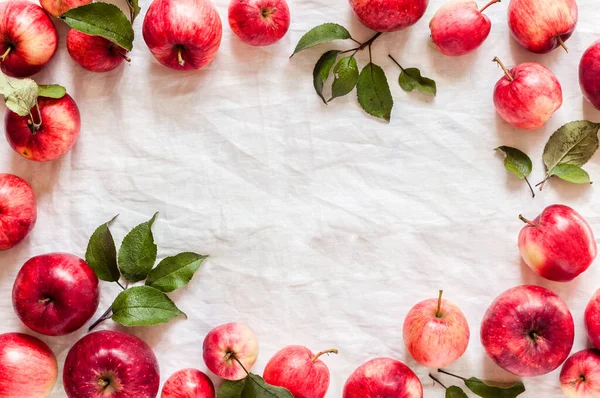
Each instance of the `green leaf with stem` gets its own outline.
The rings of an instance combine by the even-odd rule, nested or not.
[[[22,79],[11,77],[6,75],[0,71],[0,92],[4,97],[7,108],[20,116],[24,117],[30,115],[31,117],[31,110],[37,105],[38,91],[38,86],[36,82],[29,78]],[[32,117],[32,123],[35,123]]]
[[[310,29],[300,40],[290,58],[294,55],[299,52],[317,45],[337,40],[341,40],[350,39],[356,42],[351,36],[347,29],[339,24],[331,23],[326,23]]]
[[[38,85],[38,96],[41,97],[51,98],[55,99],[59,99],[65,96],[66,92],[66,88],[57,84],[52,84],[50,85]]]
[[[515,148],[507,146],[501,146],[494,149],[500,152],[504,155],[504,166],[510,173],[514,174],[517,178],[526,182],[529,187],[533,197],[535,197],[534,191],[527,177],[532,172],[532,162],[528,155],[521,151]]]
[[[584,170],[580,167],[575,165],[569,164],[559,164],[553,168],[550,174],[550,177],[555,176],[565,181],[577,184],[592,184],[589,174]]]
[[[445,397],[446,398],[468,398],[468,397],[464,391],[459,387],[454,385],[449,387],[446,387],[446,385],[442,383],[439,379],[435,377],[431,374],[429,374],[429,377],[441,386],[446,390]]]
[[[126,326],[149,326],[167,322],[180,315],[185,315],[168,297],[167,295],[159,290],[149,286],[136,286],[125,290],[120,293],[115,300],[112,306],[112,320]]]
[[[471,391],[482,398],[514,398],[526,391],[522,382],[517,382],[513,384],[504,386],[500,385],[493,385],[480,379],[473,377],[468,379],[448,372],[442,369],[438,369],[439,372],[462,380]]]
[[[328,78],[330,74],[332,68],[335,62],[340,51],[336,50],[330,50],[323,54],[316,64],[313,73],[313,83],[315,90],[324,103],[327,104],[327,102],[323,94],[324,83]]]
[[[398,61],[388,54],[389,58],[401,69],[401,73],[399,77],[399,84],[403,90],[410,92],[416,89],[424,93],[435,97],[437,93],[437,89],[435,81],[429,78],[421,76],[420,70],[416,68],[403,68]]]
[[[185,252],[171,257],[167,257],[160,262],[157,267],[151,270],[146,279],[145,284],[167,293],[175,290],[187,284],[192,278],[194,274],[200,267],[208,256],[189,252]]]

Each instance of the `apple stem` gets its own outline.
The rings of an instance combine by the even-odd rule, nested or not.
[[[443,290],[439,290],[438,302],[437,309],[435,315],[437,318],[441,318],[442,316],[441,308],[442,304],[442,300]]]
[[[360,45],[358,49],[361,50],[362,50],[367,47],[369,47],[370,48],[373,43],[382,33],[383,32],[378,32],[368,40]]]
[[[535,196],[535,194],[533,188],[530,183],[528,179],[526,178],[528,177],[524,177],[524,179],[528,186],[532,194],[533,199]]]
[[[429,376],[430,378],[439,384],[445,389],[447,389],[447,388],[440,380],[435,377],[430,373]]]
[[[529,225],[533,227],[537,227],[538,225],[531,221],[527,219],[521,214],[520,213],[519,218],[520,220]]]
[[[247,375],[249,375],[249,371],[248,371],[237,357],[235,353],[231,352],[230,352],[226,355],[230,358],[232,358],[237,362]]]
[[[40,305],[44,305],[49,303],[53,301],[52,300],[51,298],[46,298],[44,299],[38,300],[38,302]]]
[[[538,187],[539,185],[539,189],[541,192],[545,183],[551,176],[549,175],[547,175],[543,180],[535,185],[535,187]]]
[[[388,56],[404,73],[405,70],[404,69],[399,62],[394,59],[389,53]]]
[[[185,61],[182,56],[182,48],[180,45],[178,48],[178,62],[181,67],[184,67],[185,63]]]
[[[131,62],[131,58],[130,58],[125,54],[117,50],[116,53],[124,59],[125,61],[130,63]]]
[[[3,55],[1,56],[0,57],[0,62],[4,61],[5,59],[9,54],[12,50],[12,46],[9,45],[7,49]]]
[[[340,352],[336,349],[329,349],[320,352],[315,355],[311,360],[315,364],[319,357],[325,354],[331,354],[329,353],[337,354]]]
[[[557,40],[560,45],[567,53],[569,52],[568,48],[564,42],[562,38],[563,37],[557,36]]]
[[[464,381],[468,380],[466,378],[453,374],[442,369],[438,369],[438,372],[454,377],[462,380]]]
[[[42,125],[42,120],[41,111],[38,104],[36,99],[35,109],[36,107],[38,115],[39,121],[39,123],[36,123],[32,114],[31,111],[29,112],[30,120],[28,123],[30,129],[33,135],[35,135]]]
[[[495,62],[499,64],[499,65],[502,69],[507,77],[511,82],[515,80],[514,79],[512,75],[511,75],[509,71],[497,56],[493,60],[493,62]]]
[[[481,13],[485,10],[492,5],[496,3],[501,2],[501,0],[492,0],[478,11]]]
[[[100,324],[108,319],[112,316],[112,305],[111,305],[98,320],[97,320],[88,328],[88,332],[90,332],[96,327]]]
[[[122,285],[119,281],[116,281],[117,285],[123,289],[121,290],[126,290],[127,288]]]

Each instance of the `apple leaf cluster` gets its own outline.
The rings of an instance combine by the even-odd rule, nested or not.
[[[186,285],[208,256],[187,252],[164,258],[155,268],[157,249],[151,229],[158,212],[150,220],[135,227],[124,238],[118,252],[110,228],[113,219],[99,226],[92,235],[89,241],[85,257],[87,262],[101,280],[118,283],[122,287],[121,278],[131,284],[145,280],[145,285],[126,288],[117,296],[109,310],[101,319],[106,320],[110,314],[114,321],[126,326],[148,326],[166,322],[180,315],[185,315],[166,294]]]
[[[370,39],[363,43],[354,39],[346,28],[338,24],[332,23],[325,23],[310,30],[299,41],[292,55],[293,56],[299,52],[317,45],[338,40],[350,40],[356,43],[356,47],[345,50],[329,50],[322,55],[315,65],[313,72],[313,85],[318,96],[327,104],[336,98],[347,95],[356,88],[358,101],[361,107],[370,115],[389,121],[394,103],[389,84],[384,70],[372,61],[371,45],[382,33],[377,33]],[[418,68],[403,68],[394,58],[389,56],[400,68],[399,84],[402,89],[408,92],[416,90],[435,96],[437,92],[436,83],[431,79],[422,76]],[[360,72],[356,57],[357,52],[367,48],[369,52],[369,62]],[[331,96],[326,96],[324,92],[325,83],[331,80]]]
[[[248,373],[248,376],[241,380],[235,381],[225,381],[218,391],[217,398],[293,398],[293,395],[287,389],[280,387],[270,385],[264,381],[264,379],[258,375],[252,373]]]
[[[468,379],[448,372],[438,368],[439,372],[462,380],[467,388],[476,395],[483,398],[515,398],[526,391],[523,382],[517,382],[509,385],[505,385],[493,382],[487,382],[475,377],[468,378]],[[456,386],[445,387],[438,379],[430,375],[430,377],[436,381],[446,389],[446,398],[464,398],[468,397],[464,391],[460,387]]]

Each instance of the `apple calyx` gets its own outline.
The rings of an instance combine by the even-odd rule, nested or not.
[[[104,394],[111,394],[115,392],[119,392],[121,388],[121,385],[114,374],[110,373],[102,374],[98,375],[97,384],[100,391]]]
[[[12,51],[13,47],[12,45],[8,45],[8,47],[4,54],[1,56],[0,57],[0,62],[3,62],[9,54]]]
[[[527,219],[521,214],[520,213],[518,218],[523,222],[527,224],[532,227],[538,227],[538,224],[537,224],[532,221]]]
[[[538,341],[540,337],[539,333],[537,331],[533,330],[528,333],[529,337],[534,343]]]
[[[277,8],[276,7],[270,8],[272,7],[262,7],[260,11],[261,18],[268,19],[277,11]]]
[[[514,80],[513,76],[511,75],[509,71],[501,61],[498,57],[494,57],[494,58],[492,61],[492,62],[496,62],[501,67],[504,72],[506,76],[509,80],[511,82],[515,81]]]
[[[316,362],[322,355],[334,353],[332,354],[338,354],[339,352],[337,349],[333,348],[331,349],[325,350],[318,353],[311,359],[312,363],[316,363]]]
[[[437,309],[435,314],[436,318],[442,318],[443,316],[442,310],[441,308],[442,304],[442,300],[443,290],[439,290],[438,302]]]
[[[497,3],[501,2],[501,0],[491,0],[491,1],[481,8],[479,11],[481,13],[489,7],[494,4]]]
[[[38,300],[38,303],[41,305],[45,305],[49,304],[53,302],[53,299],[49,297],[46,297],[46,298]]]
[[[565,51],[565,52],[569,53],[569,50],[565,43],[560,35],[556,37],[556,38],[559,44]]]

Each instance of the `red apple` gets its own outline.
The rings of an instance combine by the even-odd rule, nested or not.
[[[24,157],[39,162],[55,160],[66,154],[74,145],[79,135],[81,123],[79,110],[74,100],[67,93],[63,98],[55,99],[42,97],[38,98],[39,113],[35,107],[31,110],[32,116],[23,117],[7,109],[5,119],[5,131],[8,142],[13,149]]]
[[[110,71],[118,67],[124,60],[131,61],[127,56],[127,51],[119,46],[102,37],[89,35],[71,28],[67,36],[67,49],[73,60],[85,69],[94,72],[105,72]]]
[[[37,207],[34,193],[31,187],[26,181],[15,175],[0,173],[0,251],[10,249],[22,241],[29,233],[33,228],[37,219]]]
[[[417,362],[429,368],[441,368],[451,364],[463,355],[468,346],[470,335],[468,323],[462,311],[453,303],[442,299],[442,290],[438,299],[428,299],[417,304],[410,310],[404,322],[403,333],[404,341],[408,351]]]
[[[171,375],[164,385],[161,394],[161,398],[215,398],[215,389],[211,380],[206,374],[196,369],[182,369]]]
[[[362,24],[371,29],[378,32],[388,32],[400,30],[415,24],[424,14],[427,8],[429,0],[348,0],[351,6]]]
[[[229,24],[233,32],[245,43],[255,46],[265,46],[273,44],[281,39],[287,33],[290,23],[290,12],[286,0],[231,0],[228,12],[228,16]]]
[[[221,21],[216,8],[210,0],[154,0],[149,7],[144,20],[142,32],[145,42],[156,59],[162,64],[175,70],[190,70],[199,69],[209,64],[215,57],[220,45],[222,34],[222,28]]]
[[[56,52],[58,44],[58,35],[54,24],[42,8],[28,1],[19,0],[0,2],[0,55],[0,68],[6,74],[17,77],[23,77],[30,76],[38,72],[49,62]]]
[[[35,337],[19,333],[0,334],[0,397],[9,398],[43,398],[49,395],[55,384],[57,378],[58,368],[56,357],[47,345]]]
[[[58,17],[73,8],[92,3],[92,0],[40,0],[41,5],[51,16]]]
[[[491,20],[482,12],[491,5],[501,0],[492,0],[480,10],[474,0],[453,0],[442,6],[436,13],[430,22],[431,38],[442,54],[450,56],[458,56],[467,54],[478,48],[487,38],[491,30]]]
[[[596,108],[600,110],[600,40],[598,40],[589,47],[584,53],[581,59],[579,67],[579,78],[580,86],[585,96]]]
[[[263,375],[265,381],[269,384],[285,388],[290,391],[295,398],[324,398],[329,387],[330,377],[330,373],[328,368],[322,360],[318,359],[323,355],[329,353],[337,353],[337,350],[333,349],[320,352],[316,355],[306,347],[300,346],[288,346],[279,351],[270,359],[265,368]]]
[[[35,332],[51,336],[58,336],[67,334],[79,329],[94,315],[99,303],[99,296],[98,279],[91,267],[83,260],[74,255],[62,253],[54,253],[34,257],[26,262],[17,275],[13,289],[13,304],[15,311],[23,323]]]
[[[258,355],[258,343],[255,334],[248,326],[238,323],[229,323],[217,327],[211,330],[204,339],[203,348],[203,357],[208,369],[221,378],[229,380],[240,380],[247,376],[246,371],[250,371],[257,359]]]
[[[592,298],[586,308],[585,313],[585,322],[588,336],[591,342],[596,348],[600,348],[600,290],[598,290]]]
[[[63,372],[63,382],[66,394],[70,398],[121,398],[125,397],[146,398],[154,398],[158,395],[160,381],[158,361],[151,349],[145,342],[134,336],[121,332],[104,330],[85,335],[71,348],[66,359]]]
[[[518,128],[530,130],[540,129],[562,105],[562,88],[556,76],[547,68],[539,64],[532,62],[523,63],[511,69],[507,70],[499,59],[495,57],[494,61],[498,62],[506,74],[496,83],[494,91],[494,104],[499,115],[508,123]]]
[[[519,376],[527,377],[543,375],[552,371],[561,365],[570,353],[574,340],[574,324],[572,316],[565,302],[551,291],[539,286],[524,285],[512,288],[498,296],[488,309],[483,319],[481,329],[481,341],[487,353],[496,364],[507,371]]]
[[[564,364],[560,374],[560,381],[562,389],[566,396],[572,398],[595,398],[600,397],[600,351],[593,349],[586,349],[578,352],[570,357]]]
[[[343,398],[380,398],[384,397],[397,398],[423,398],[423,388],[421,382],[411,369],[401,362],[390,358],[377,358],[369,361],[357,368],[350,376],[345,384],[343,392]]]
[[[588,269],[596,257],[597,249],[595,238],[590,226],[582,216],[570,207],[562,205],[551,205],[544,209],[541,214],[531,222],[520,215],[521,220],[526,223],[519,235],[518,244],[521,255],[526,264],[535,272],[545,278],[553,281],[566,282],[572,280]]]
[[[578,21],[578,12],[576,0],[511,0],[508,7],[508,24],[513,36],[520,45],[529,51],[536,53],[548,53],[559,46],[563,46],[567,50],[564,43],[572,34]]]

